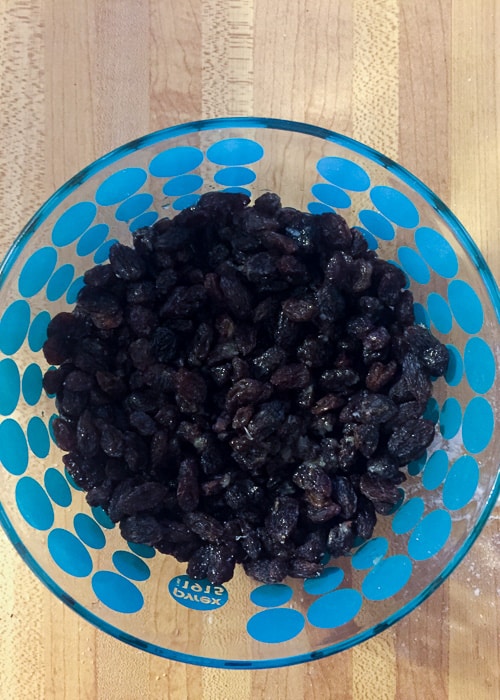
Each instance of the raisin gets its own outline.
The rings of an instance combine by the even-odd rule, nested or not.
[[[292,561],[288,572],[291,577],[302,578],[310,578],[319,576],[323,568],[321,564],[313,562],[300,558],[294,558]]]
[[[311,491],[318,495],[321,500],[330,498],[332,488],[332,484],[330,479],[323,469],[315,463],[307,462],[301,465],[295,472],[293,476],[293,482],[302,489],[306,491]]]
[[[138,514],[123,518],[120,523],[120,530],[123,537],[129,542],[154,546],[160,541],[163,535],[162,529],[155,516],[144,514]]]
[[[63,365],[58,368],[50,369],[43,375],[42,385],[47,394],[54,395],[59,391],[67,375],[71,372],[71,365]]]
[[[189,512],[184,515],[184,521],[191,531],[198,535],[202,540],[215,543],[223,536],[223,526],[213,517],[204,513],[198,512]]]
[[[113,522],[117,522],[125,516],[155,509],[165,501],[167,494],[167,489],[164,485],[154,482],[145,482],[138,485],[134,485],[125,481],[115,490],[111,498],[108,513],[109,517]]]
[[[379,299],[388,306],[392,307],[396,305],[407,282],[405,275],[401,269],[390,263],[383,261],[379,261],[379,267],[384,270],[377,289]]]
[[[89,505],[103,507],[129,541],[147,544],[188,564],[188,575],[218,585],[230,579],[237,561],[257,580],[273,584],[288,575],[305,579],[321,574],[324,554],[348,555],[356,537],[367,539],[373,535],[377,514],[392,513],[402,499],[403,466],[423,452],[434,436],[434,425],[422,417],[432,390],[431,377],[445,373],[449,351],[426,329],[414,324],[413,302],[403,271],[369,251],[364,235],[333,212],[313,216],[282,205],[277,194],[265,193],[250,208],[247,195],[212,192],[202,196],[197,205],[133,233],[133,248],[117,242],[110,250],[110,263],[87,270],[74,311],[57,314],[49,324],[43,351],[48,362],[60,367],[46,372],[42,386],[54,399],[60,415],[54,422],[54,437],[65,454],[62,461],[77,485],[86,490]]]
[[[176,381],[176,401],[181,411],[188,413],[196,413],[201,407],[207,396],[207,388],[206,383],[201,375],[189,370],[181,369],[177,372]]]
[[[310,299],[291,298],[284,301],[282,305],[283,312],[288,319],[296,323],[309,322],[317,315],[318,309],[314,301]]]
[[[310,373],[307,367],[299,363],[295,364],[285,365],[275,371],[270,378],[271,384],[280,390],[293,389],[298,389],[306,387],[310,381]]]
[[[337,323],[344,317],[346,308],[346,303],[342,294],[335,285],[326,282],[320,289],[317,295],[319,312],[319,318],[330,323]]]
[[[77,445],[76,429],[74,425],[60,417],[56,417],[52,423],[52,427],[56,443],[61,450],[68,452],[70,452],[76,449]]]
[[[87,408],[81,415],[78,420],[76,430],[76,438],[77,448],[80,454],[86,457],[92,457],[97,454],[99,447],[99,436],[98,431],[94,423],[91,412]]]
[[[431,334],[428,329],[422,326],[412,325],[404,329],[404,338],[410,345],[416,354],[421,363],[430,374],[437,377],[445,374],[448,365],[449,357],[448,349],[433,336]]]
[[[288,563],[282,559],[277,558],[271,559],[262,558],[256,561],[244,562],[244,567],[247,574],[258,581],[265,583],[277,583],[282,581],[288,573]]]
[[[358,497],[358,510],[354,522],[357,535],[366,541],[372,537],[376,522],[376,512],[373,503],[367,498],[361,495]]]
[[[247,318],[250,314],[252,303],[251,295],[248,290],[240,280],[222,275],[219,281],[220,289],[227,305],[236,318]]]
[[[334,476],[331,481],[332,487],[332,500],[340,506],[340,514],[343,519],[350,520],[355,514],[357,507],[357,495],[355,490],[348,478],[341,476]]]
[[[264,440],[277,430],[283,422],[285,417],[284,405],[280,400],[262,403],[260,408],[249,421],[246,433],[251,436],[251,439]]]
[[[227,393],[225,402],[226,410],[233,411],[242,406],[255,404],[270,397],[271,391],[270,386],[258,380],[249,378],[244,378],[235,383]]]
[[[171,318],[176,319],[189,318],[203,308],[207,300],[207,291],[203,285],[195,285],[191,287],[183,286],[176,286],[161,307],[159,312],[160,318]]]
[[[86,391],[90,391],[94,383],[92,376],[79,370],[74,370],[68,374],[64,380],[63,384],[65,388],[73,392]]]
[[[327,548],[330,554],[334,557],[339,557],[348,553],[352,549],[354,542],[354,534],[352,521],[346,521],[333,526],[329,531],[327,539]]]
[[[374,361],[371,365],[366,375],[365,382],[366,387],[371,391],[377,393],[393,379],[396,374],[398,366],[394,360],[390,360],[386,365],[378,361]]]
[[[105,424],[101,429],[100,447],[105,454],[111,457],[120,458],[123,454],[124,441],[122,432],[113,425]]]
[[[388,421],[397,413],[397,407],[393,401],[388,397],[382,394],[373,394],[363,390],[349,399],[347,404],[342,410],[340,414],[340,420],[344,422],[351,422],[380,424]]]
[[[390,507],[394,506],[400,499],[400,492],[396,485],[391,481],[366,473],[361,476],[360,483],[360,491],[365,496],[373,503],[376,511],[380,512],[379,508],[384,508],[384,504]]]
[[[299,514],[299,505],[296,499],[289,497],[280,497],[275,500],[270,513],[266,521],[266,527],[267,531],[272,538],[278,542],[283,543],[289,538],[297,526]]]
[[[254,200],[254,208],[261,214],[272,217],[276,215],[281,208],[281,202],[280,198],[276,193],[266,192]]]
[[[136,250],[117,242],[110,247],[109,255],[110,265],[115,275],[120,278],[129,281],[135,281],[140,279],[145,275],[146,269],[146,265],[143,259]]]
[[[367,473],[373,476],[379,477],[386,480],[393,481],[399,477],[399,464],[390,454],[384,454],[377,457],[372,458],[367,461]]]
[[[427,420],[420,418],[416,418],[408,421],[404,424],[395,428],[390,437],[387,444],[387,448],[390,454],[401,464],[407,464],[411,461],[420,457],[424,454],[425,450],[431,443],[435,434],[435,427],[433,423]]]

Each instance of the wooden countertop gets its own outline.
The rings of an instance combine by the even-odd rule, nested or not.
[[[226,0],[0,0],[0,253],[2,257],[23,223],[56,188],[87,163],[122,143],[159,128],[203,117],[248,114],[304,120],[353,136],[390,155],[420,177],[448,203],[476,239],[496,277],[500,278],[500,136],[500,4],[495,0],[314,0]],[[211,700],[303,699],[494,700],[500,697],[499,620],[499,507],[475,545],[456,572],[415,612],[376,638],[337,656],[286,669],[255,672],[205,669],[162,660],[130,647],[92,628],[50,594],[20,559],[2,531],[0,541],[0,700],[135,700],[141,698]]]

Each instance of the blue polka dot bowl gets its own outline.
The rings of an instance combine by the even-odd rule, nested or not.
[[[155,654],[192,663],[233,668],[272,667],[316,659],[346,649],[383,630],[418,606],[454,569],[472,545],[494,505],[499,489],[500,432],[494,429],[498,417],[499,291],[474,242],[451,212],[424,184],[386,157],[349,138],[305,124],[250,118],[199,121],[159,131],[117,149],[83,170],[55,193],[28,223],[5,258],[0,274],[0,521],[25,562],[56,595],[89,622],[124,641]],[[351,557],[331,560],[321,577],[309,580],[288,579],[277,585],[260,585],[238,570],[233,580],[221,587],[187,578],[184,565],[145,546],[127,544],[102,510],[90,508],[62,467],[61,455],[53,440],[54,401],[42,391],[42,375],[47,367],[41,351],[50,317],[73,306],[86,268],[106,261],[113,241],[130,242],[130,232],[193,204],[207,190],[243,191],[255,197],[268,190],[279,193],[284,204],[315,213],[335,210],[363,231],[369,246],[404,269],[415,298],[416,317],[449,346],[451,360],[445,377],[437,380],[426,413],[439,421],[435,440],[423,458],[409,465],[401,507],[390,516],[380,517],[372,540],[358,543]]]

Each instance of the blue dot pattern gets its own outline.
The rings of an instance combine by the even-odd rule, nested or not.
[[[425,489],[429,490],[433,490],[439,487],[445,479],[448,469],[448,458],[447,453],[443,450],[437,450],[430,456],[423,473],[422,482]]]
[[[406,536],[408,556],[392,553],[390,537],[376,537],[358,547],[351,559],[353,569],[366,573],[360,588],[366,601],[382,601],[396,595],[407,585],[415,562],[425,561],[439,553],[449,540],[452,527],[451,512],[465,508],[476,495],[481,471],[474,456],[486,450],[494,434],[494,412],[486,396],[496,381],[495,355],[485,339],[478,336],[485,325],[485,309],[476,287],[457,277],[460,265],[456,251],[438,230],[420,225],[420,213],[408,196],[394,187],[377,185],[371,188],[370,176],[359,164],[346,158],[324,157],[317,162],[318,181],[310,185],[314,200],[307,205],[310,213],[322,213],[355,206],[357,193],[366,192],[358,217],[370,250],[395,240],[391,254],[412,285],[425,286],[415,309],[416,320],[444,336],[454,332],[449,342],[450,362],[444,379],[448,388],[440,397],[441,409],[435,398],[429,401],[425,416],[438,421],[443,439],[461,438],[468,453],[456,459],[450,468],[445,449],[435,449],[407,466],[410,476],[421,476],[423,489],[435,493],[447,510],[427,510],[424,498],[414,497],[402,504],[392,517],[391,525],[394,536]],[[113,226],[103,222],[100,207],[110,208],[105,219],[125,222],[131,232],[158,220],[154,199],[145,185],[148,178],[161,178],[156,186],[169,200],[155,204],[178,211],[197,203],[204,184],[201,166],[205,157],[216,167],[213,179],[217,189],[251,195],[258,173],[253,165],[264,157],[264,148],[253,139],[229,138],[212,144],[205,155],[200,148],[181,146],[166,149],[154,157],[148,166],[124,168],[109,174],[96,191],[94,199],[70,205],[57,219],[52,229],[52,245],[35,250],[24,263],[17,279],[21,299],[11,302],[0,318],[0,353],[14,357],[26,341],[34,354],[41,351],[54,303],[74,303],[84,282],[80,272],[92,263],[71,265],[67,255],[92,256],[96,265],[108,261]],[[20,369],[9,357],[0,360],[0,440],[0,465],[14,478],[16,503],[23,520],[36,530],[49,531],[46,545],[55,563],[68,575],[79,578],[90,577],[95,595],[106,607],[123,614],[137,613],[144,605],[144,597],[135,582],[147,582],[151,571],[145,560],[156,556],[154,548],[128,542],[129,551],[121,550],[110,553],[115,571],[96,571],[88,548],[101,551],[107,544],[106,531],[116,526],[101,508],[93,508],[91,515],[77,512],[73,518],[73,531],[54,527],[55,513],[73,504],[73,490],[80,491],[67,472],[50,465],[43,474],[43,485],[27,474],[30,451],[42,460],[49,454],[51,429],[33,410],[25,428],[10,417],[21,400],[35,408],[42,395],[42,370],[36,361]],[[295,638],[304,630],[304,616],[293,608],[293,589],[286,584],[259,585],[249,594],[252,604],[261,608],[248,620],[247,633],[258,642],[275,645]],[[315,628],[332,629],[353,621],[364,603],[359,591],[340,587],[346,578],[342,566],[328,566],[320,576],[303,581],[304,594],[311,596],[307,619]],[[450,390],[460,385],[474,393],[468,404],[462,404]],[[29,302],[36,294],[48,308],[38,312]],[[443,279],[435,292],[435,276]],[[398,228],[414,230],[401,233]]]
[[[30,323],[30,305],[24,300],[17,300],[8,306],[4,312],[0,320],[0,351],[7,355],[15,354],[21,347],[26,337]]]
[[[464,366],[467,379],[471,389],[479,394],[483,394],[487,392],[492,388],[495,378],[496,371],[495,360],[493,353],[489,346],[482,338],[474,337],[467,342],[464,352]]]
[[[436,509],[425,516],[415,528],[410,537],[408,544],[408,553],[412,559],[420,561],[426,560],[437,554],[445,545],[450,535],[452,524],[451,518],[448,512],[440,509]]]
[[[46,457],[50,450],[50,443],[49,434],[46,426],[42,419],[36,416],[29,420],[27,431],[28,442],[32,451],[37,457],[42,458]]]
[[[385,217],[398,226],[408,228],[412,228],[418,225],[419,221],[419,213],[415,206],[409,198],[401,192],[392,187],[384,186],[376,186],[371,189],[370,196],[371,200],[374,205]]]
[[[26,471],[28,464],[28,447],[25,435],[23,430],[17,421],[9,418],[0,423],[0,461],[5,469],[10,473],[14,475],[21,475]]]
[[[481,453],[488,445],[492,437],[494,428],[494,419],[493,410],[490,403],[484,397],[474,397],[468,404],[465,410],[463,418],[462,435],[464,445],[467,450],[473,454]]]
[[[164,194],[167,196],[175,197],[192,193],[200,189],[203,184],[203,180],[200,175],[192,174],[185,174],[172,178],[164,185],[163,190]]]
[[[418,302],[414,302],[414,312],[415,322],[423,325],[428,328],[430,327],[430,319],[429,315],[427,311],[423,305]]]
[[[147,212],[142,214],[133,220],[129,227],[129,231],[133,232],[141,228],[150,226],[155,223],[158,218],[157,212]]]
[[[395,231],[393,226],[387,218],[383,216],[378,212],[371,210],[363,210],[359,212],[359,218],[365,228],[372,234],[378,238],[385,241],[393,240],[395,236]]]
[[[28,405],[33,406],[37,404],[40,399],[43,387],[42,382],[43,378],[42,371],[38,364],[32,363],[26,367],[22,379],[22,393],[24,399]]]
[[[147,177],[147,173],[141,168],[126,168],[122,170],[114,173],[107,178],[98,188],[95,197],[97,203],[103,206],[107,206],[117,204],[138,191],[146,181]]]
[[[440,413],[439,410],[439,406],[435,398],[431,397],[428,401],[424,413],[424,418],[431,421],[435,423],[438,421]]]
[[[368,541],[359,548],[354,554],[352,558],[352,566],[356,569],[362,570],[373,567],[375,565],[385,556],[388,550],[389,544],[385,537],[377,537]]]
[[[96,521],[106,529],[112,529],[115,527],[115,523],[112,522],[106,512],[100,507],[92,507],[91,510],[94,517]]]
[[[308,205],[308,209],[311,214],[320,214],[334,212],[334,209],[320,202],[310,202]]]
[[[411,576],[413,566],[411,561],[406,555],[398,554],[383,560],[374,567],[366,576],[362,584],[362,592],[367,599],[376,601],[385,600],[393,596],[401,590],[408,582]]]
[[[156,177],[173,177],[187,173],[193,170],[199,166],[203,160],[203,153],[197,148],[186,146],[180,146],[172,148],[166,150],[154,157],[151,162],[149,168],[150,173]]]
[[[50,554],[55,563],[65,572],[70,575],[75,577],[82,578],[88,576],[91,572],[93,568],[93,564],[92,559],[87,549],[77,537],[67,530],[60,528],[55,528],[49,533],[47,544]]]
[[[74,304],[76,301],[78,293],[84,284],[84,280],[83,276],[80,276],[72,283],[67,292],[66,296],[66,300],[68,304]]]
[[[20,395],[20,377],[18,367],[14,360],[7,358],[0,362],[0,387],[2,388],[0,392],[0,415],[9,416],[14,410],[18,403]]]
[[[444,438],[449,439],[453,438],[458,432],[461,426],[462,412],[461,406],[458,400],[455,397],[451,397],[446,399],[441,409],[440,416],[440,432]]]
[[[215,164],[228,166],[245,165],[256,162],[262,158],[264,154],[264,150],[260,144],[255,141],[244,138],[231,138],[218,141],[207,149],[207,158]]]
[[[305,622],[303,615],[298,610],[283,608],[272,608],[257,613],[248,620],[247,627],[248,634],[254,639],[260,642],[272,644],[282,643],[290,640],[294,638],[303,630]]]
[[[109,231],[109,227],[107,224],[101,223],[87,230],[79,239],[77,243],[76,250],[77,255],[81,257],[87,256],[96,250],[107,238]]]
[[[130,579],[138,581],[144,581],[148,579],[150,575],[150,570],[146,563],[141,558],[130,552],[120,550],[114,552],[112,556],[113,563],[118,572]]]
[[[423,455],[417,459],[410,462],[407,468],[410,475],[414,476],[422,472],[426,462],[427,456],[427,451],[425,451]],[[437,407],[437,401],[436,404]]]
[[[156,550],[152,547],[147,545],[139,544],[128,542],[128,545],[132,552],[144,558],[153,558],[156,554]]]
[[[351,204],[351,198],[345,191],[340,188],[333,185],[320,183],[313,186],[312,189],[312,193],[318,200],[331,207],[340,208],[348,208]]]
[[[106,543],[106,538],[102,529],[97,523],[97,522],[85,513],[77,513],[74,518],[73,523],[74,528],[77,535],[85,545],[94,549],[103,549]]]
[[[283,605],[289,601],[293,594],[293,590],[288,585],[282,584],[270,584],[257,587],[250,593],[250,600],[256,605],[268,608]]]
[[[425,227],[415,230],[415,242],[420,253],[429,266],[440,276],[446,278],[452,278],[458,273],[458,259],[452,247],[439,232],[431,228]]]
[[[54,512],[50,500],[42,486],[34,479],[28,476],[23,476],[17,483],[15,492],[15,496],[18,509],[21,515],[30,526],[37,530],[47,530],[52,527],[54,520]]]
[[[83,234],[93,221],[96,215],[97,209],[94,203],[86,201],[78,203],[72,206],[63,213],[58,220],[55,225],[52,232],[52,241],[55,246],[62,247],[66,246],[72,243]]]
[[[304,588],[305,592],[311,595],[322,595],[331,591],[338,587],[342,582],[344,578],[344,570],[338,567],[326,567],[319,576],[310,579],[306,579],[304,583]]]
[[[402,268],[412,279],[420,284],[427,284],[430,280],[430,273],[426,264],[414,249],[406,246],[401,246],[398,251],[398,257]]]
[[[423,499],[419,497],[414,497],[402,505],[392,519],[392,529],[395,534],[400,535],[408,533],[414,528],[421,518],[424,512],[425,506]]]
[[[446,334],[450,332],[453,324],[453,320],[450,308],[446,300],[439,294],[434,292],[433,292],[427,296],[427,306],[430,319],[436,330],[442,334]]]
[[[371,232],[363,228],[359,227],[356,228],[363,234],[363,235],[367,242],[369,250],[376,250],[378,247],[378,243],[376,239]]]
[[[453,280],[448,287],[448,298],[454,317],[458,324],[466,333],[473,334],[477,333],[481,330],[483,323],[483,311],[481,303],[476,293],[468,283],[462,280]]]
[[[115,218],[119,221],[127,222],[135,218],[144,212],[150,207],[154,200],[152,195],[148,193],[142,193],[133,196],[125,200],[117,209],[115,213]]]
[[[354,191],[363,191],[369,188],[370,183],[370,179],[367,173],[359,164],[341,157],[324,157],[319,160],[317,164],[318,173],[327,181],[339,187]]]
[[[458,349],[453,344],[445,344],[449,352],[449,361],[447,370],[445,374],[445,379],[448,385],[453,387],[458,385],[461,382],[463,374],[463,364],[462,357]]]
[[[346,588],[336,590],[321,597],[314,601],[309,608],[307,616],[310,624],[319,628],[329,629],[339,627],[349,622],[357,615],[361,608],[362,604],[362,598],[360,594],[357,590]]]
[[[253,182],[256,178],[255,172],[249,168],[235,166],[221,169],[214,175],[214,179],[217,184],[227,187],[231,187],[247,185]]]
[[[136,613],[144,606],[144,599],[142,594],[135,584],[119,574],[109,571],[97,571],[92,578],[92,587],[97,598],[105,605],[113,611],[127,614]]]
[[[56,270],[48,282],[46,291],[47,299],[52,302],[57,300],[66,292],[72,281],[74,276],[74,267],[70,264],[65,264]]]
[[[30,349],[34,352],[40,351],[47,336],[47,326],[51,319],[51,317],[48,311],[41,311],[32,321],[28,334],[28,342]]]
[[[177,211],[181,211],[182,209],[187,208],[193,206],[198,202],[200,195],[196,194],[187,194],[189,195],[184,195],[175,200],[172,206],[173,209]]]
[[[221,190],[222,192],[231,193],[236,193],[246,195],[247,197],[251,197],[251,192],[249,189],[241,187],[228,187]]]
[[[20,294],[26,298],[31,298],[40,292],[46,284],[51,276],[56,266],[58,257],[56,250],[52,247],[44,247],[34,252],[25,263],[19,276],[18,287]]]
[[[45,488],[49,496],[58,506],[66,508],[70,506],[72,502],[72,497],[70,488],[66,480],[59,470],[53,467],[49,467],[44,474],[44,482]]]
[[[479,468],[476,460],[469,455],[463,455],[452,466],[446,478],[443,490],[443,502],[446,508],[452,511],[458,510],[467,505],[474,496],[479,482]]]
[[[117,239],[111,239],[104,242],[96,251],[94,255],[94,263],[99,264],[106,262],[109,256],[109,251],[113,244],[117,242]],[[75,299],[76,301],[76,294]]]

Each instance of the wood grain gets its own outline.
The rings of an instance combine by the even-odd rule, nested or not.
[[[267,0],[0,0],[0,254],[4,254],[22,225],[52,191],[83,166],[119,144],[153,130],[179,122],[222,115],[254,114],[308,121],[358,138],[391,156],[419,176],[451,206],[479,244],[494,274],[499,278],[500,170],[500,7],[496,0],[438,0],[418,3],[412,0],[290,1],[285,4]],[[52,596],[28,569],[0,531],[0,700],[130,700],[147,699],[258,700],[354,700],[377,699],[495,700],[500,697],[499,618],[499,507],[470,553],[454,573],[423,605],[394,627],[353,650],[309,664],[259,672],[204,669],[149,656],[95,630]]]

